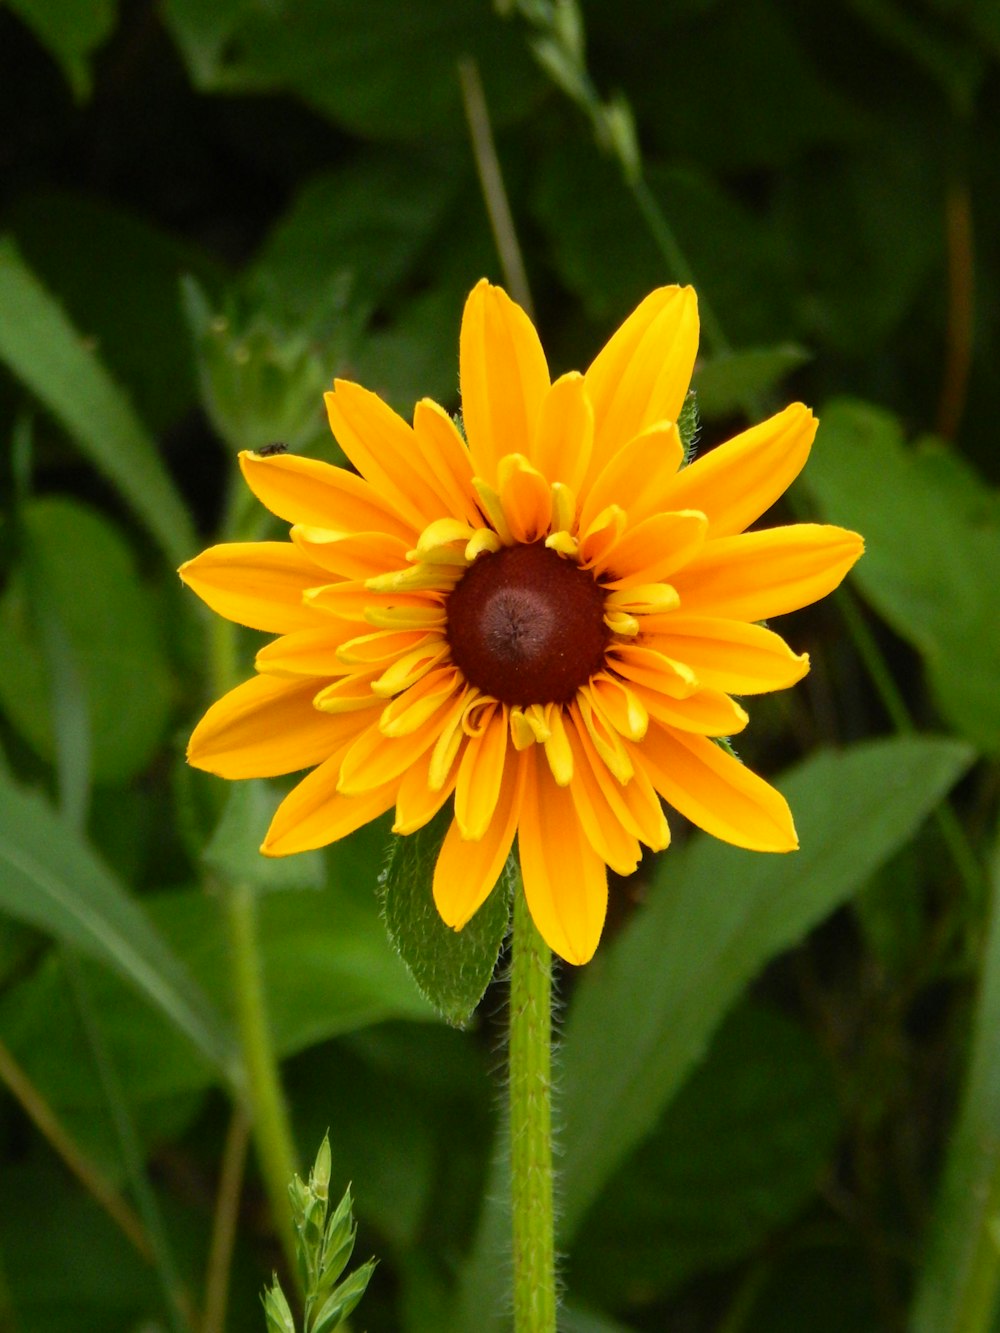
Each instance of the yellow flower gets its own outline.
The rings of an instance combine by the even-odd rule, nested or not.
[[[516,837],[527,903],[542,936],[563,959],[583,964],[595,951],[606,913],[608,866],[625,875],[638,865],[641,844],[663,850],[670,837],[660,798],[711,834],[742,847],[782,853],[798,846],[792,818],[784,798],[712,739],[740,732],[748,716],[733,698],[792,686],[809,668],[763,621],[813,602],[836,587],[864,548],[858,535],[832,526],[805,524],[744,532],[788,486],[805,463],[817,424],[808,408],[795,404],[685,466],[677,424],[698,349],[697,303],[693,290],[667,286],[646,297],[586,371],[551,378],[531,320],[504,292],[482,280],[468,298],[460,335],[460,374],[465,438],[444,410],[426,398],[416,405],[412,428],[373,393],[341,380],[325,398],[332,431],[358,474],[292,454],[241,454],[244,477],[257,498],[291,527],[291,540],[214,546],[182,567],[181,576],[216,612],[277,636],[256,655],[257,674],[213,705],[190,738],[189,762],[226,778],[266,777],[312,768],[280,804],[261,850],[275,857],[328,844],[395,806],[395,832],[411,834],[453,798],[454,816],[437,861],[432,893],[444,922],[460,930],[492,891]]]

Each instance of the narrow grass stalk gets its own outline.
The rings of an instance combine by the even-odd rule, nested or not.
[[[233,994],[242,1050],[247,1073],[247,1093],[256,1149],[276,1228],[292,1274],[299,1278],[287,1187],[298,1167],[267,1015],[257,931],[257,901],[253,889],[246,885],[227,885],[223,887],[231,950]]]
[[[467,56],[459,61],[459,77],[464,107],[479,181],[508,291],[534,321],[530,289],[496,149],[487,105],[477,62]]]
[[[233,1111],[226,1137],[205,1280],[204,1308],[201,1333],[225,1333],[230,1275],[240,1200],[250,1134],[250,1123],[244,1109],[238,1104]]]
[[[510,994],[509,1079],[511,1192],[512,1206],[515,1333],[555,1333],[556,1321],[552,1148],[551,1127],[551,953],[534,926],[519,880],[515,891]]]
[[[52,1107],[31,1080],[5,1044],[0,1040],[0,1080],[64,1164],[116,1224],[143,1258],[152,1262],[152,1249],[141,1220],[133,1209],[88,1157],[68,1133]]]
[[[1000,989],[1000,852],[993,865],[990,920],[974,1019],[972,1053],[967,1083],[957,1125],[950,1144],[928,1250],[914,1307],[910,1333],[989,1333],[994,1327],[1000,1272],[1000,1131]]]

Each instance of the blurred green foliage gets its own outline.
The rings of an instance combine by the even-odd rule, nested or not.
[[[183,765],[184,738],[227,673],[248,673],[257,635],[222,645],[173,570],[210,539],[274,535],[239,487],[235,451],[279,437],[335,460],[318,392],[335,374],[358,378],[406,414],[421,395],[457,408],[457,332],[463,298],[480,275],[503,279],[469,143],[456,62],[476,59],[552,370],[582,366],[647,289],[675,278],[616,159],[595,142],[579,72],[635,126],[644,182],[726,338],[707,338],[696,375],[704,448],[740,428],[744,411],[803,398],[824,423],[792,507],[863,531],[870,546],[847,595],[783,627],[814,668],[797,692],[756,702],[740,753],[789,791],[803,837],[797,858],[756,858],[695,836],[614,888],[608,935],[586,973],[563,975],[562,1188],[567,1330],[897,1331],[913,1316],[919,1333],[989,1328],[997,1260],[980,1254],[987,1225],[963,1200],[991,1194],[995,1148],[965,1166],[966,1129],[1000,1113],[985,1055],[962,1103],[971,1036],[988,1053],[1000,1012],[974,1003],[990,906],[989,862],[997,815],[1000,337],[1000,9],[993,0],[682,0],[589,0],[554,11],[576,60],[557,66],[543,0],[491,7],[486,0],[129,0],[9,0],[0,14],[0,939],[0,1327],[30,1333],[263,1327],[257,1295],[280,1256],[257,1161],[226,1177],[247,1071],[225,905],[226,883],[249,885],[255,902],[261,985],[302,1161],[330,1126],[334,1197],[352,1180],[361,1251],[381,1258],[358,1316],[372,1333],[484,1333],[507,1326],[496,1068],[503,985],[495,982],[467,1032],[445,1025],[388,941],[376,892],[388,836],[383,822],[320,854],[267,864],[254,852],[281,784],[224,787]],[[415,842],[386,869],[392,936],[409,962],[427,924]],[[146,1245],[130,1245],[36,1124],[40,1104],[133,1215]],[[468,951],[440,959],[445,1015],[463,1020],[487,983],[472,935]],[[222,1203],[236,1210],[227,1324],[200,1319],[220,1276],[208,1263]],[[965,1271],[980,1303],[959,1322]],[[996,947],[985,953],[985,994],[995,992]],[[495,950],[503,912],[478,923]],[[122,1126],[139,1137],[143,1189]],[[944,1160],[961,1190],[936,1188]]]

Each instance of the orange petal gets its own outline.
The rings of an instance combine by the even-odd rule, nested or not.
[[[327,845],[338,840],[379,816],[393,805],[397,783],[389,783],[358,796],[348,797],[336,792],[342,751],[334,755],[300,782],[279,805],[261,848],[265,855],[282,856]]]
[[[442,408],[430,399],[421,399],[415,407],[413,424],[416,442],[434,479],[434,485],[443,502],[446,512],[476,526],[481,522],[475,502],[471,484],[473,469],[469,451],[454,422]]]
[[[518,847],[525,895],[532,918],[547,945],[568,962],[579,965],[593,957],[602,931],[607,907],[607,865],[585,836],[569,790],[556,784],[537,745],[523,752],[526,773],[525,790],[518,832]]]
[[[455,819],[463,839],[477,840],[483,837],[489,824],[494,818],[503,781],[508,737],[508,708],[504,705],[495,705],[489,720],[479,734],[469,739],[459,764],[455,792]]]
[[[672,727],[710,737],[726,737],[738,734],[747,724],[749,719],[744,709],[726,694],[718,690],[703,688],[680,700],[670,698],[663,693],[635,684],[635,693],[651,717]]]
[[[545,477],[521,454],[509,454],[500,460],[498,471],[498,492],[508,529],[515,542],[528,543],[538,540],[548,532],[552,510],[551,488]]]
[[[254,676],[215,702],[195,728],[188,745],[188,760],[193,766],[227,778],[270,777],[308,768],[324,760],[365,724],[354,715],[335,717],[316,711],[312,701],[319,685],[315,679],[291,682],[276,676]]]
[[[336,620],[330,616],[321,627],[288,633],[268,644],[257,653],[255,663],[257,671],[286,677],[317,676],[326,678],[342,674],[345,669],[336,656],[338,648],[342,642],[356,635],[358,627],[356,623]]]
[[[432,749],[440,732],[448,700],[447,696],[439,704],[436,712],[423,726],[414,731],[398,736],[386,737],[377,724],[370,727],[359,735],[343,756],[338,790],[345,795],[357,795],[391,782],[398,786],[398,780],[412,764]]]
[[[394,698],[384,707],[380,721],[380,728],[385,736],[400,736],[416,730],[426,724],[444,700],[453,696],[457,698],[463,688],[457,670],[451,664],[429,672],[408,689]]]
[[[762,626],[713,617],[676,613],[645,618],[643,630],[649,646],[690,667],[702,685],[728,693],[749,695],[787,688],[802,678],[809,669],[808,655],[794,653],[780,636]]]
[[[349,460],[385,500],[418,529],[442,515],[447,509],[437,490],[433,473],[426,468],[423,455],[416,443],[412,427],[374,393],[350,381],[334,380],[334,391],[324,395],[330,427]]]
[[[799,846],[791,814],[783,795],[709,739],[676,731],[653,722],[644,741],[636,748],[635,763],[643,767],[662,797],[696,825],[719,839],[751,850],[777,852],[793,851]]]
[[[457,769],[453,767],[443,786],[436,790],[429,785],[429,769],[431,754],[422,756],[402,777],[396,796],[395,818],[392,831],[397,834],[407,835],[424,826],[443,806],[453,792],[457,778]]]
[[[529,454],[535,435],[542,401],[550,385],[546,359],[536,332],[528,316],[500,289],[481,279],[471,293],[465,305],[460,338],[460,376],[463,419],[475,474],[492,486],[496,483],[499,459],[512,452]]]
[[[253,493],[273,513],[291,523],[343,532],[383,531],[399,537],[411,544],[416,525],[409,523],[363,478],[319,460],[291,454],[281,454],[264,457],[244,450],[239,457],[244,477]]]
[[[660,800],[640,764],[634,767],[633,776],[624,785],[608,770],[575,706],[571,710],[572,723],[579,745],[590,771],[601,790],[606,805],[625,830],[654,850],[662,850],[669,845],[670,833]],[[638,754],[637,746],[632,749]]]
[[[209,548],[180,567],[179,576],[212,610],[234,622],[270,633],[284,633],[318,626],[317,613],[302,601],[304,591],[326,582],[323,572],[288,542],[222,543]]]
[[[611,338],[586,372],[586,388],[595,412],[595,437],[590,476],[595,478],[610,458],[629,440],[656,421],[676,421],[688,390],[698,346],[697,298],[692,288],[663,287],[648,295]]]
[[[453,821],[444,840],[436,865],[433,880],[433,896],[440,915],[447,925],[457,930],[466,924],[493,890],[509,855],[522,803],[523,777],[526,755],[520,755],[517,763],[509,766],[492,819],[481,840],[469,841],[462,838],[457,821]]]
[[[308,605],[342,619],[356,620],[367,624],[366,612],[405,607],[420,609],[440,608],[440,599],[423,592],[401,592],[383,593],[373,592],[364,580],[346,580],[331,583],[310,593],[307,599]]]
[[[673,698],[682,699],[691,695],[698,687],[699,683],[695,674],[683,663],[670,658],[648,646],[625,643],[611,644],[608,650],[608,659],[615,671],[626,679]]]
[[[604,585],[612,589],[624,588],[637,584],[659,583],[692,560],[703,546],[708,527],[706,516],[700,511],[685,510],[655,514],[634,525],[630,524],[614,547],[606,553],[601,562],[605,574]]]
[[[379,532],[342,534],[329,530],[294,525],[289,532],[292,540],[305,556],[321,568],[342,578],[362,580],[405,566],[408,544],[395,535]]]
[[[795,403],[769,419],[708,452],[677,474],[669,496],[669,507],[703,510],[709,517],[709,537],[716,538],[740,533],[771,506],[784,492],[799,473],[807,460],[818,424],[811,411],[800,403]]]
[[[566,729],[573,758],[574,776],[569,789],[580,827],[596,854],[617,873],[627,875],[635,871],[641,856],[641,849],[635,835],[626,828],[611,808],[583,747],[580,732],[573,725]]]
[[[835,589],[864,550],[863,540],[857,534],[832,525],[797,524],[708,541],[699,556],[672,579],[685,611],[757,622],[809,605]]]
[[[594,430],[594,412],[586,393],[584,377],[577,372],[572,372],[557,379],[546,392],[541,404],[535,439],[530,455],[531,462],[552,483],[562,483],[576,493],[583,481],[590,462]]]
[[[668,507],[665,500],[675,475],[683,460],[683,448],[676,426],[671,422],[656,422],[640,433],[622,442],[593,481],[583,500],[580,518],[580,530],[585,531],[601,511],[611,505],[619,505],[627,511],[630,524],[634,524]]]

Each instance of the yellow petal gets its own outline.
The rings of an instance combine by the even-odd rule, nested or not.
[[[728,693],[749,695],[787,688],[802,678],[809,669],[808,655],[794,653],[780,636],[761,626],[728,619],[674,613],[645,619],[644,629],[649,645],[670,658],[683,662],[693,670],[702,685]]]
[[[322,712],[332,714],[355,712],[384,705],[384,701],[372,692],[372,683],[378,671],[345,675],[334,681],[318,693],[313,700],[314,706]]]
[[[410,524],[363,478],[319,460],[291,454],[282,454],[264,457],[245,451],[239,455],[244,478],[255,495],[273,513],[291,523],[343,532],[383,531],[399,537],[411,545],[417,525]]]
[[[709,525],[704,514],[694,509],[653,515],[634,525],[630,523],[617,543],[604,557],[605,586],[613,589],[627,587],[635,583],[660,583],[694,558],[703,546]]]
[[[405,564],[407,544],[395,535],[379,532],[345,534],[296,524],[291,528],[290,535],[296,546],[309,559],[321,568],[342,578],[363,580],[393,569],[397,569]]]
[[[393,663],[373,684],[373,689],[376,694],[387,698],[410,686],[449,656],[450,650],[447,643],[436,636],[429,636],[430,641],[426,645],[406,654]]]
[[[324,573],[288,542],[222,543],[209,548],[180,567],[179,576],[212,610],[234,622],[270,633],[288,633],[300,629],[315,628],[319,622],[315,611],[302,601],[305,591],[325,582]]]
[[[340,643],[357,634],[357,624],[348,621],[338,622],[331,617],[328,623],[317,629],[301,630],[286,634],[263,647],[256,655],[255,664],[259,672],[292,677],[302,676],[327,677],[340,674],[343,669],[336,656]]]
[[[595,411],[595,438],[590,476],[595,478],[611,456],[633,437],[657,420],[676,421],[690,384],[698,343],[697,299],[692,288],[663,287],[648,295],[605,345],[586,373],[586,389]]]
[[[491,485],[496,484],[499,459],[512,452],[529,453],[534,439],[542,401],[550,385],[545,355],[529,317],[501,290],[482,279],[471,292],[465,307],[460,334],[460,378],[463,417],[475,474]]]
[[[343,796],[336,791],[342,753],[337,753],[299,783],[279,805],[261,848],[265,855],[282,856],[323,846],[338,840],[381,815],[393,805],[397,783],[390,783],[355,797]]]
[[[507,706],[494,705],[490,712],[490,718],[480,735],[468,741],[459,766],[455,794],[455,820],[464,839],[479,840],[494,817],[504,776],[508,734]]]
[[[424,458],[415,440],[412,427],[374,393],[350,381],[334,380],[334,391],[324,395],[330,426],[348,459],[387,502],[418,529],[443,514],[446,507],[437,490],[434,475],[426,468]]]
[[[619,540],[626,527],[627,515],[620,505],[611,505],[597,514],[583,533],[579,545],[579,553],[581,562],[585,567],[600,566],[608,553]]]
[[[548,734],[543,741],[545,754],[553,780],[561,787],[566,787],[572,782],[574,774],[573,755],[568,738],[562,705],[550,704],[545,707]]]
[[[863,541],[857,534],[831,525],[797,524],[708,541],[696,560],[675,575],[673,581],[685,611],[756,622],[809,605],[835,589],[864,550]]]
[[[627,511],[630,526],[664,510],[678,508],[666,500],[676,473],[683,460],[683,448],[676,425],[672,422],[656,422],[622,444],[611,456],[582,498],[580,528],[585,531],[603,509],[611,505],[619,505]]]
[[[636,763],[641,763],[659,794],[694,824],[722,840],[756,851],[787,852],[799,847],[792,817],[783,795],[710,740],[653,724],[637,752]]]
[[[555,784],[544,760],[536,747],[524,752],[526,782],[518,832],[518,845],[525,895],[531,916],[547,945],[568,962],[581,965],[593,957],[603,928],[607,904],[606,865],[585,836],[569,790]]]
[[[594,676],[586,687],[594,703],[600,710],[603,716],[619,734],[633,741],[641,740],[645,734],[648,723],[647,711],[642,702],[641,693],[603,671]]]
[[[797,402],[769,419],[706,453],[678,473],[669,496],[669,508],[701,509],[709,516],[709,536],[714,538],[738,534],[768,509],[784,492],[799,473],[807,460],[818,425],[810,410]]]
[[[519,454],[509,454],[501,458],[498,469],[498,492],[508,528],[515,542],[530,543],[547,534],[551,518],[551,489],[544,476],[528,462],[527,458]]]
[[[525,756],[521,755],[516,763],[509,764],[493,816],[482,837],[477,842],[463,839],[457,820],[453,821],[444,840],[435,868],[432,887],[434,900],[440,915],[447,925],[457,930],[464,926],[493,890],[509,855],[521,807]]]
[[[547,391],[542,401],[534,442],[530,455],[532,463],[552,483],[561,483],[576,493],[585,478],[591,457],[594,429],[594,412],[586,392],[584,378],[577,372],[571,372],[556,380]]]
[[[317,711],[313,705],[318,683],[313,679],[292,682],[276,676],[256,676],[229,692],[209,708],[192,734],[188,748],[188,763],[226,778],[272,777],[310,767],[323,761],[364,725],[355,716],[331,717]]]

